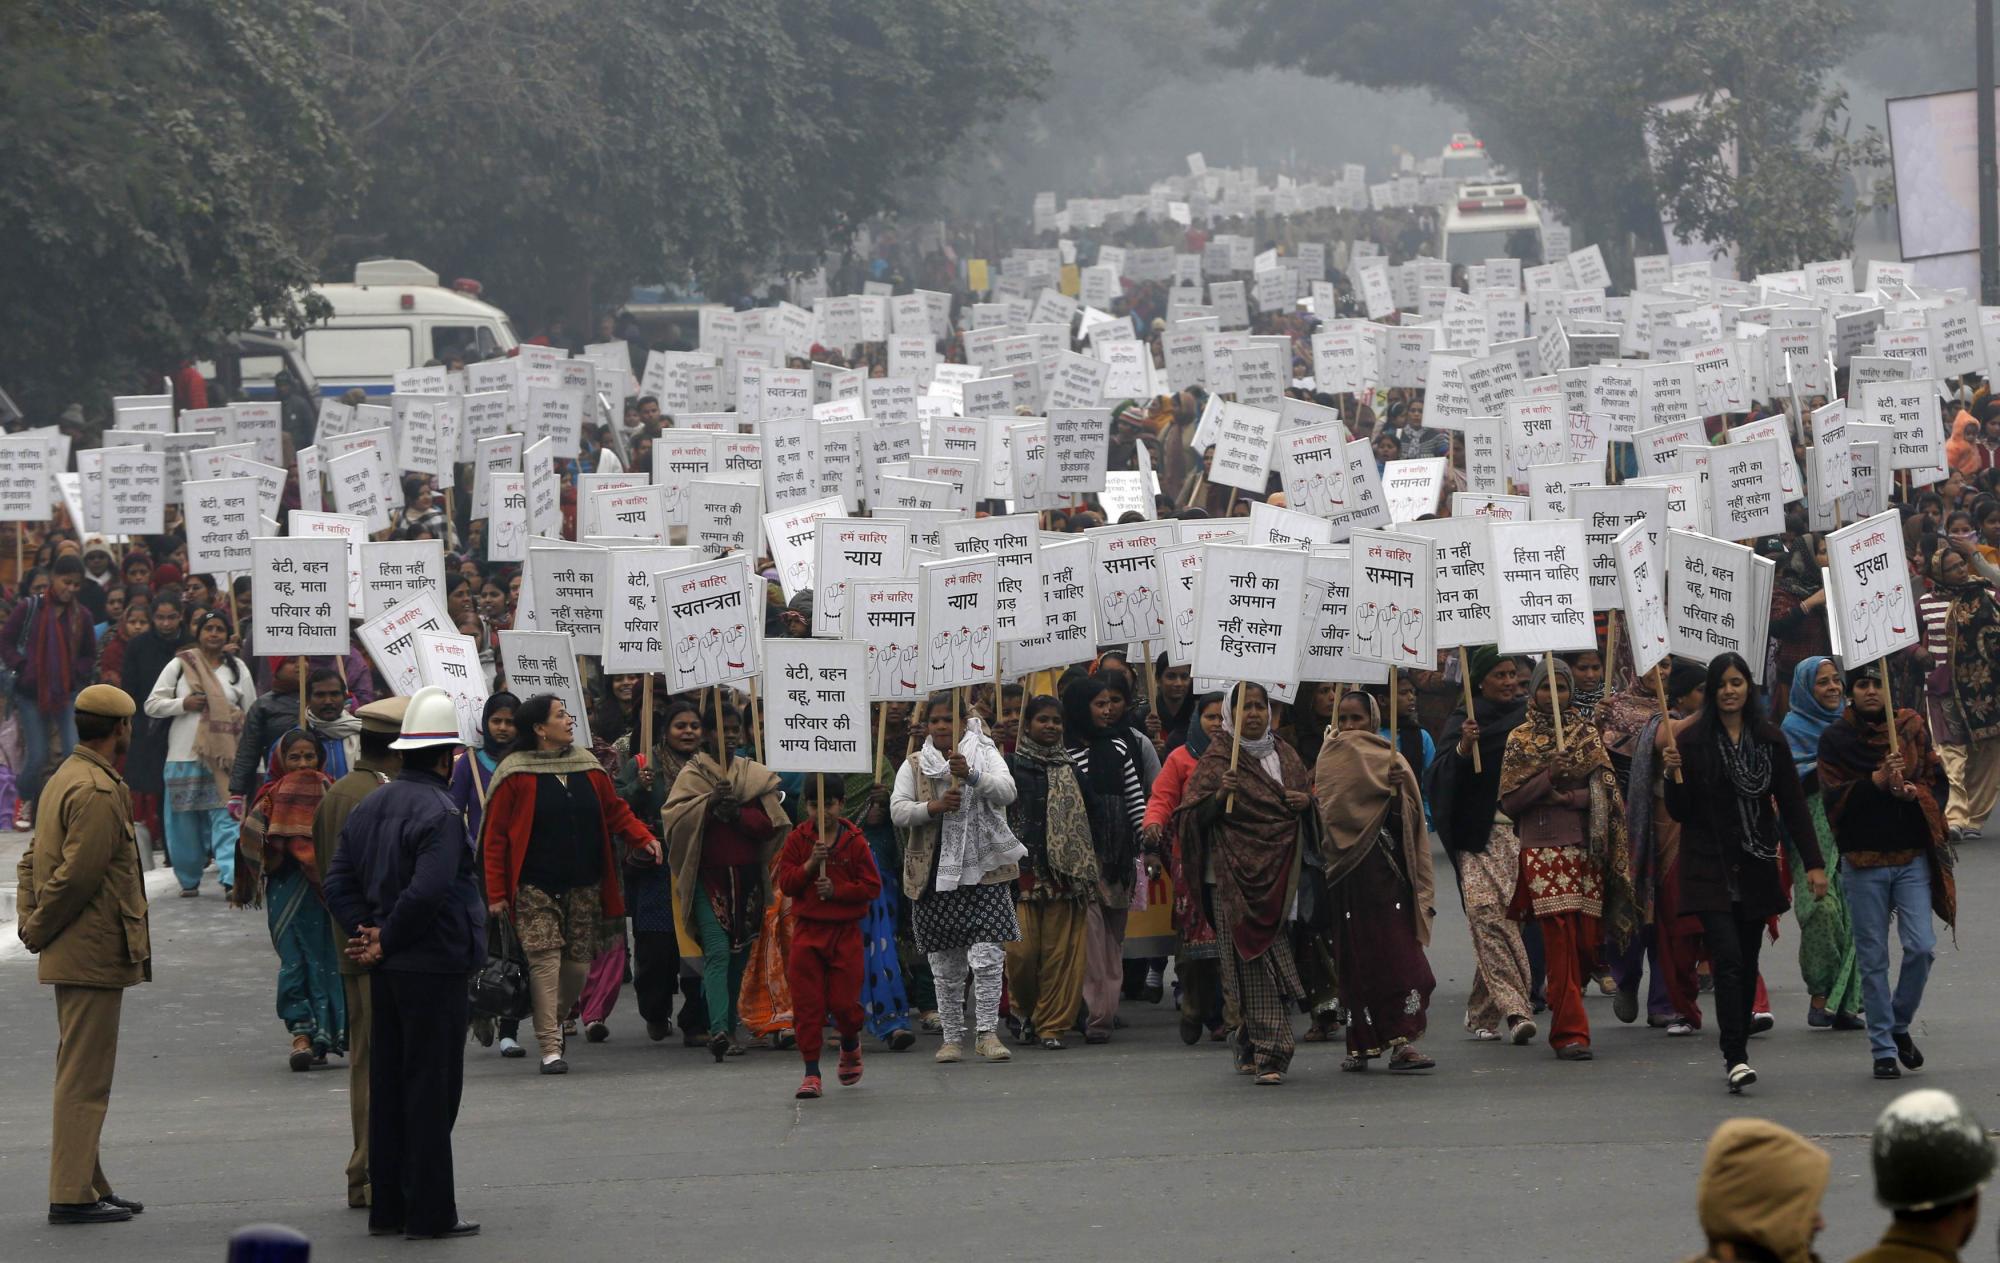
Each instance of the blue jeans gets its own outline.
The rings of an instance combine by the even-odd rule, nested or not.
[[[1858,868],[1843,859],[1841,873],[1852,921],[1866,1022],[1873,1058],[1880,1059],[1897,1055],[1892,1034],[1906,1034],[1922,999],[1935,952],[1928,859],[1920,857],[1899,866]],[[1889,918],[1894,911],[1902,948],[1902,959],[1892,999],[1889,982]]]
[[[77,740],[73,709],[66,706],[55,716],[45,716],[33,700],[17,694],[14,699],[23,743],[24,765],[18,778],[18,793],[21,801],[34,805],[47,778],[51,754],[64,759],[74,750]]]

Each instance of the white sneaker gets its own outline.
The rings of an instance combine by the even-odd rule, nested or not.
[[[1538,1033],[1538,1028],[1532,1018],[1522,1018],[1510,1027],[1510,1038],[1513,1045],[1524,1046],[1534,1041]]]
[[[957,1063],[963,1061],[963,1052],[960,1044],[953,1042],[946,1042],[940,1046],[935,1055],[935,1061],[939,1063]]]
[[[975,1046],[976,1052],[989,1061],[1006,1061],[1011,1059],[1011,1052],[993,1031],[979,1032]]]
[[[1739,1094],[1744,1088],[1756,1084],[1758,1077],[1756,1071],[1747,1064],[1739,1063],[1730,1067],[1727,1073],[1727,1083],[1729,1091],[1733,1094]]]

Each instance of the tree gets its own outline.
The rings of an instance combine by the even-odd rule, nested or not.
[[[1682,238],[1735,242],[1745,275],[1845,253],[1852,238],[1842,196],[1851,172],[1880,162],[1883,148],[1871,130],[1849,139],[1842,94],[1827,87],[1827,74],[1849,44],[1855,16],[1851,0],[1789,0],[1786,4],[1744,5],[1727,0],[1660,0],[1639,6],[1623,0],[1409,0],[1390,7],[1368,0],[1249,0],[1226,10],[1238,56],[1381,85],[1421,86],[1464,105],[1495,152],[1532,182],[1540,196],[1615,261],[1665,244],[1658,215],[1665,208]],[[1663,112],[1658,103],[1683,96],[1701,97],[1703,109]]]
[[[336,69],[338,115],[372,170],[364,200],[329,249],[330,265],[377,253],[411,254],[449,274],[475,274],[515,307],[573,310],[622,295],[633,282],[687,281],[737,284],[793,251],[816,250],[892,204],[897,181],[936,162],[967,130],[1033,89],[1042,67],[1020,42],[1003,0],[889,0],[863,7],[836,0],[735,0],[723,5],[655,0],[333,0],[323,41]]]
[[[298,325],[310,314],[297,295],[316,270],[298,244],[300,227],[323,221],[343,208],[352,168],[348,151],[319,97],[319,72],[310,56],[307,10],[280,0],[155,0],[147,4],[49,1],[6,5],[0,20],[0,225],[0,291],[9,299],[0,320],[0,379],[33,421],[48,422],[64,404],[131,390],[156,391],[159,375],[230,332],[257,324]]]

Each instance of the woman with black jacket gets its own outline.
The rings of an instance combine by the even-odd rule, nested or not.
[[[1824,898],[1828,884],[1817,839],[1786,737],[1762,712],[1747,662],[1737,653],[1724,653],[1710,662],[1702,711],[1681,726],[1663,752],[1666,810],[1681,824],[1680,911],[1700,917],[1713,972],[1720,1041],[1729,1089],[1733,1094],[1758,1080],[1747,1060],[1747,1045],[1760,946],[1766,922],[1789,908],[1790,902],[1779,868],[1778,848],[1787,834],[1796,848],[1813,898]]]

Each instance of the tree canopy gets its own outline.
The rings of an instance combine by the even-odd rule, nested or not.
[[[634,283],[747,277],[837,239],[859,221],[893,207],[899,184],[939,162],[970,131],[1035,90],[1045,69],[1005,0],[999,0],[428,0],[22,0],[0,18],[0,232],[25,246],[0,259],[0,283],[14,300],[0,319],[0,382],[41,420],[68,401],[151,387],[156,374],[242,327],[300,322],[299,288],[375,255],[413,256],[447,276],[476,275],[498,301],[533,313],[619,298]]]

